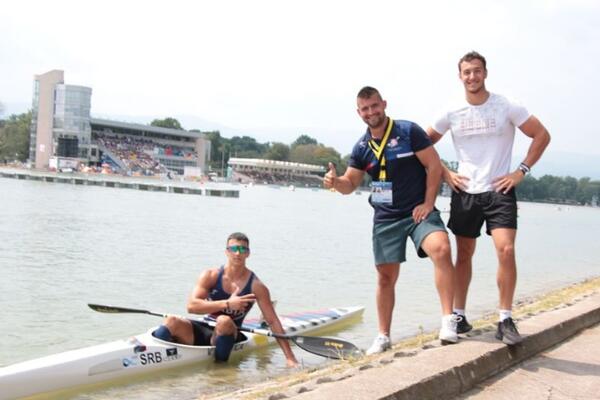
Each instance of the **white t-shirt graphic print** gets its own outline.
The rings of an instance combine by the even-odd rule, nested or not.
[[[442,135],[449,131],[451,132],[457,158],[459,162],[458,173],[469,178],[466,192],[473,194],[494,190],[492,183],[494,179],[509,173],[515,132],[515,128],[523,124],[531,116],[526,108],[517,103],[497,94],[491,93],[488,100],[480,105],[471,105],[464,99],[433,123],[433,129]]]

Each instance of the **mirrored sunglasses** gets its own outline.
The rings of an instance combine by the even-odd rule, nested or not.
[[[226,247],[227,250],[233,253],[239,252],[240,254],[244,254],[249,252],[249,247],[241,245],[232,245],[234,246],[230,246]]]

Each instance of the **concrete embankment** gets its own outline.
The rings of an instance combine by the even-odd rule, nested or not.
[[[110,188],[132,189],[144,191],[211,196],[235,198],[239,198],[239,190],[235,189],[226,189],[215,187],[207,187],[199,188],[197,182],[193,182],[169,180],[163,180],[146,177],[129,177],[114,175],[49,172],[10,168],[0,168],[0,177],[21,180],[27,180],[76,185],[93,186],[98,186]]]
[[[473,388],[478,384],[566,340],[584,330],[600,323],[600,276],[548,294],[539,298],[520,301],[513,313],[524,340],[520,345],[508,347],[495,339],[494,315],[476,322],[474,330],[463,337],[457,345],[443,346],[431,334],[413,338],[397,345],[391,350],[381,355],[337,363],[309,372],[301,372],[234,392],[210,396],[205,399],[266,399],[270,400],[289,399],[297,400],[324,399],[450,399]],[[600,342],[589,351],[600,352]],[[565,374],[562,379],[569,380],[569,375]],[[560,385],[560,377],[555,384]]]

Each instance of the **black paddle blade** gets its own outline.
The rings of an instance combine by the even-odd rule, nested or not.
[[[291,338],[295,344],[306,351],[325,357],[333,359],[352,359],[362,356],[362,351],[353,344],[346,341],[334,338],[303,336],[293,336]]]
[[[145,310],[136,309],[121,307],[88,303],[88,306],[95,311],[105,313],[138,313],[149,314],[149,312]]]
[[[98,312],[107,313],[119,313],[120,311],[117,307],[107,306],[106,305],[94,304],[88,303],[88,306],[93,310]]]

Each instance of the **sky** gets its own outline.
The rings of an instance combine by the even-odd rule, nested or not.
[[[587,176],[600,177],[600,110],[600,2],[593,0],[419,1],[283,0],[179,1],[39,1],[23,0],[5,2],[0,8],[0,101],[4,106],[4,116],[26,111],[31,103],[33,76],[54,69],[65,70],[65,83],[92,87],[92,116],[147,124],[154,118],[177,117],[186,129],[220,130],[223,136],[249,135],[261,142],[291,142],[304,133],[346,155],[366,128],[356,113],[356,94],[363,85],[376,86],[388,103],[387,114],[394,118],[413,120],[426,129],[449,101],[463,95],[457,68],[458,59],[469,50],[478,50],[488,61],[487,89],[520,101],[544,123],[553,140],[540,164],[547,169],[557,162],[558,176],[594,167]],[[518,133],[513,157],[516,164],[524,157],[530,141]],[[443,158],[454,159],[450,138],[444,138],[437,147]]]

